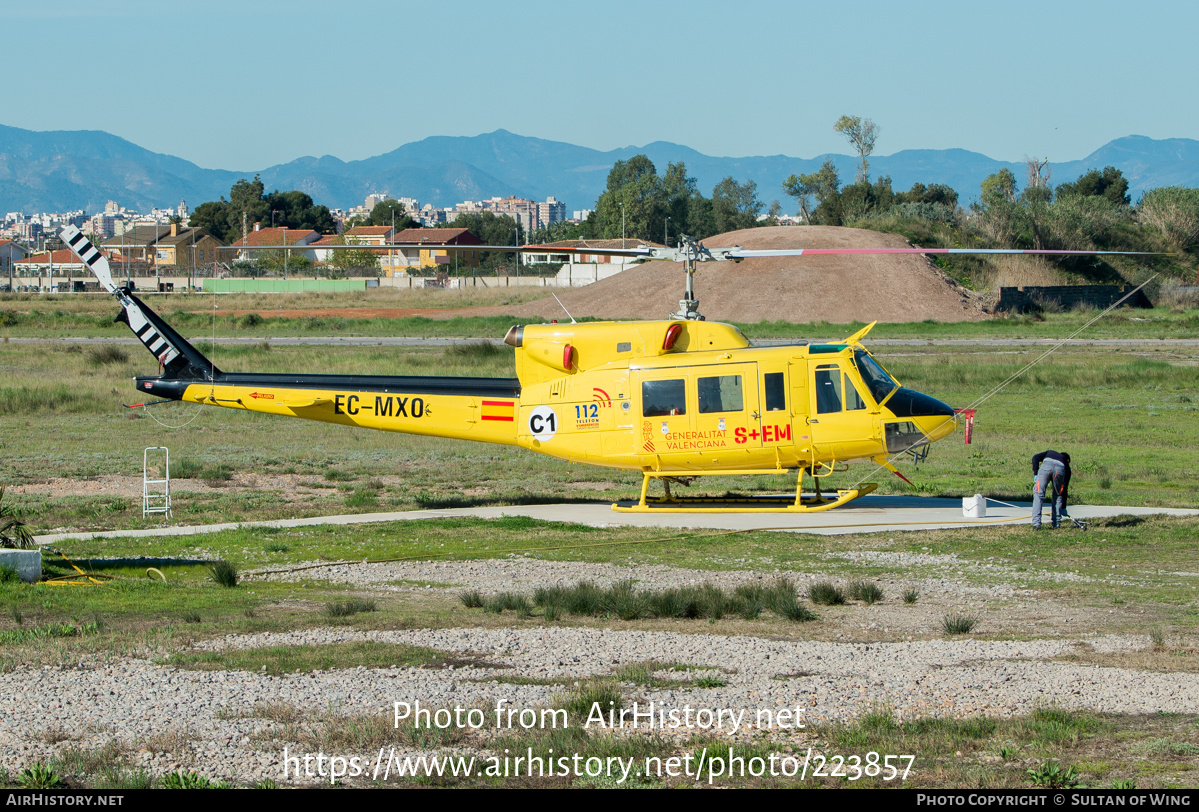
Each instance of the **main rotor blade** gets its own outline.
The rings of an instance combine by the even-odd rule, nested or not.
[[[1172,253],[1152,252],[1039,249],[976,249],[954,248],[847,248],[750,250],[737,248],[727,249],[708,249],[713,252],[718,252],[732,259],[760,257],[816,255],[893,254],[990,254],[1069,255],[1080,255],[1176,256]]]

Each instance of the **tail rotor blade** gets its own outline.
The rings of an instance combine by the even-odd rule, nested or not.
[[[88,267],[96,277],[103,288],[108,292],[115,293],[118,289],[112,279],[107,258],[74,225],[68,225],[61,231],[60,235],[63,240],[71,249]]]

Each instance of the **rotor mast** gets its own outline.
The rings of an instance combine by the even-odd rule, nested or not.
[[[706,259],[713,259],[710,253],[701,243],[686,235],[680,234],[678,252],[683,261],[686,275],[685,290],[685,298],[679,301],[680,307],[677,313],[670,314],[670,318],[674,319],[700,321],[704,320],[704,316],[698,312],[698,301],[695,296],[694,289],[694,275],[697,260]]]

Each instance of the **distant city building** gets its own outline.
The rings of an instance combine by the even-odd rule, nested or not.
[[[496,196],[484,201],[467,201],[454,206],[454,215],[490,212],[498,216],[506,216],[517,222],[526,232],[540,229],[565,220],[565,204],[551,196],[543,203],[511,196],[503,197]]]

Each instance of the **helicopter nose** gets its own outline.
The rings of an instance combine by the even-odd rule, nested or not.
[[[887,402],[885,408],[897,418],[911,423],[924,437],[926,442],[933,442],[949,435],[956,429],[956,422],[953,408],[931,396],[901,387]]]
[[[953,418],[954,414],[953,408],[932,397],[916,391],[904,388],[900,388],[886,403],[886,407],[896,418],[933,417],[946,417]]]

